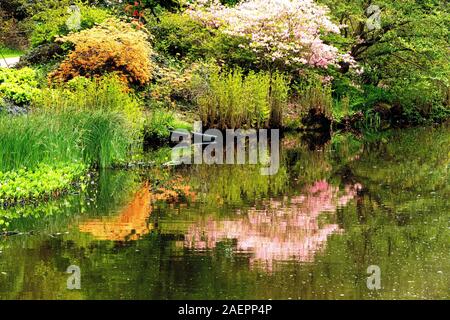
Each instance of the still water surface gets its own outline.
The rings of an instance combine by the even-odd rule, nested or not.
[[[0,211],[4,230],[20,232],[14,235],[0,237],[0,298],[5,299],[432,299],[450,299],[450,126],[436,128],[412,129],[389,133],[382,137],[361,139],[348,134],[337,134],[323,145],[314,144],[315,137],[287,136],[283,138],[282,165],[278,174],[272,177],[261,176],[258,166],[204,166],[128,171],[104,171],[93,176],[91,185],[86,192],[68,195],[58,200],[32,207],[18,207]],[[367,267],[375,264],[381,268],[381,289],[373,292],[367,288]],[[66,269],[71,265],[78,265],[81,271],[81,290],[68,290]]]

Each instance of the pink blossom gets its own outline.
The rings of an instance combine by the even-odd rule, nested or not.
[[[308,64],[313,66],[326,68],[329,64],[336,64],[338,57],[338,49],[325,43],[319,38],[322,34],[339,32],[339,26],[332,22],[327,15],[329,11],[327,7],[316,4],[313,0],[247,0],[232,8],[221,5],[217,0],[211,1],[199,1],[188,10],[191,17],[203,23],[207,26],[219,29],[230,36],[243,37],[247,42],[247,47],[253,50],[261,59],[271,61],[279,61],[286,64]]]

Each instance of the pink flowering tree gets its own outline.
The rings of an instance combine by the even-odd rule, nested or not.
[[[247,0],[234,7],[227,7],[220,4],[218,0],[199,0],[187,10],[191,17],[212,28],[217,29],[226,34],[235,37],[240,37],[244,39],[240,47],[253,51],[261,64],[265,65],[269,70],[273,67],[284,68],[299,68],[303,66],[326,68],[331,65],[336,65],[341,56],[337,48],[324,42],[321,37],[330,33],[339,33],[339,28],[327,15],[329,11],[327,7],[318,5],[312,0]]]

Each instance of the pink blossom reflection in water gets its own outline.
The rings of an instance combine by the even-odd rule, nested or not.
[[[251,253],[250,262],[252,266],[257,265],[262,266],[272,271],[273,262],[294,260],[302,262],[312,262],[316,253],[325,246],[328,236],[334,233],[338,233],[343,231],[337,224],[325,222],[334,219],[325,219],[322,223],[319,218],[322,214],[334,215],[339,207],[346,206],[356,195],[357,191],[361,188],[361,184],[347,185],[341,190],[323,179],[304,189],[303,194],[287,199],[277,200],[273,199],[263,202],[261,208],[251,208],[244,214],[238,210],[237,217],[230,220],[217,220],[211,217],[202,220],[191,226],[185,236],[184,246],[196,250],[209,250],[215,248],[218,242],[228,239],[233,239],[236,243],[236,251]]]

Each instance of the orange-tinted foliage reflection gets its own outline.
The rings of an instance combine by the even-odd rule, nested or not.
[[[180,176],[176,176],[165,183],[165,185],[158,188],[153,195],[153,200],[155,201],[159,200],[169,202],[177,202],[184,199],[184,200],[195,201],[196,197],[196,193],[191,190],[191,186],[187,184],[187,179]]]
[[[177,202],[182,199],[187,199],[191,201],[195,200],[196,195],[182,177],[178,176],[166,182],[164,187],[159,187],[153,194],[150,190],[150,186],[147,184],[137,193],[134,198],[122,212],[117,216],[113,218],[96,219],[87,221],[80,224],[79,229],[82,232],[90,233],[96,238],[100,240],[122,241],[127,240],[137,240],[143,235],[148,233],[153,227],[147,222],[152,210],[152,203],[159,200],[170,202]]]
[[[136,193],[135,197],[119,216],[113,218],[97,219],[84,222],[79,227],[80,231],[90,233],[96,238],[102,240],[115,240],[119,241],[126,240],[136,240],[141,236],[148,233],[151,229],[150,225],[148,224],[147,220],[151,212],[151,194],[149,190],[149,186],[145,185],[140,191]]]

